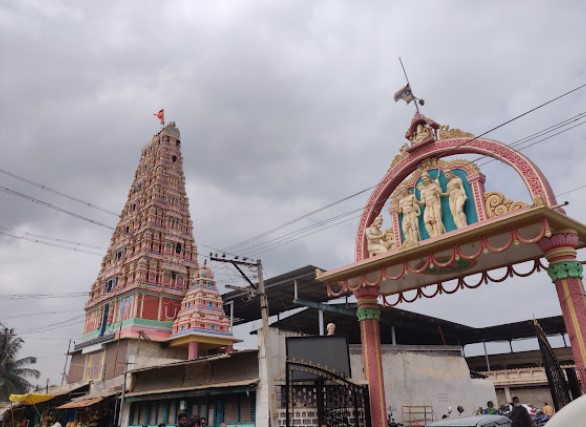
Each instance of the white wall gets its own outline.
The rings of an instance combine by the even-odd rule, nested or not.
[[[468,367],[459,347],[439,346],[416,346],[382,345],[383,371],[387,406],[391,407],[396,421],[402,422],[402,409],[404,405],[431,405],[435,420],[447,412],[449,406],[453,407],[452,417],[457,416],[456,406],[461,406],[466,410],[461,416],[469,416],[480,406],[484,407],[488,400],[496,401],[496,395],[493,384],[488,380],[471,379]],[[353,380],[364,380],[363,366],[360,346],[352,346],[350,351],[352,375]]]

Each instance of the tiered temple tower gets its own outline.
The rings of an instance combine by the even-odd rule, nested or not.
[[[232,350],[232,344],[239,341],[232,336],[229,319],[225,318],[222,301],[209,266],[198,266],[197,251],[185,188],[180,133],[173,121],[166,126],[142,149],[141,158],[125,205],[85,307],[86,312],[82,340],[74,345],[67,382],[111,380],[121,383],[125,367],[138,368],[194,358],[213,352]]]
[[[86,315],[82,338],[88,339],[111,335],[123,338],[138,338],[139,334],[148,339],[158,341],[166,340],[169,336],[187,290],[198,268],[196,246],[185,187],[180,134],[173,121],[166,126],[142,149],[141,157],[132,185],[97,278],[91,289],[89,299],[85,306]]]
[[[233,344],[240,341],[232,336],[230,321],[225,315],[223,308],[223,301],[217,289],[213,273],[209,267],[205,264],[196,271],[195,278],[182,302],[181,309],[174,323],[170,343],[171,347],[188,347],[188,359],[192,360],[203,354],[218,347],[225,346],[227,351],[231,351]]]

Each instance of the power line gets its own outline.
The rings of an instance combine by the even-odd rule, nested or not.
[[[79,214],[73,212],[41,200],[4,186],[0,186],[0,190],[8,194],[17,196],[22,198],[33,202],[59,212],[65,213],[69,215],[101,227],[108,228],[106,229],[114,230],[115,228],[111,226]]]
[[[21,236],[8,232],[0,230],[0,235],[2,235],[13,238],[21,240],[29,241],[34,243],[41,244],[47,246],[60,248],[77,252],[89,254],[97,256],[102,256],[102,254],[82,249],[55,243],[48,242],[33,238],[25,236]]]
[[[59,243],[71,244],[71,245],[84,247],[92,249],[105,250],[105,248],[98,246],[83,243],[74,241],[42,235],[23,231],[0,225],[0,229],[2,229],[15,234],[22,235],[28,237],[35,238],[52,241]]]
[[[519,147],[524,144],[526,146],[516,149],[519,151],[530,147],[573,129],[586,123],[583,119],[586,113],[580,113],[578,114],[518,140],[508,145],[512,147],[516,146]],[[342,216],[353,213],[362,209],[356,209],[309,226],[298,229],[292,232],[265,242],[259,243],[246,248],[240,248],[251,256],[255,256],[266,251],[270,248],[275,248],[287,243],[286,237],[291,237],[304,232],[309,228],[315,228],[322,224],[336,219]],[[536,141],[533,141],[537,138],[569,125],[578,121],[575,125],[551,135],[542,138]],[[472,161],[475,162],[489,156],[482,155]],[[496,159],[488,158],[487,161],[479,165],[479,167]],[[304,237],[321,231],[318,230],[313,233],[309,233],[303,236]],[[291,241],[299,240],[298,238],[291,239]],[[370,189],[377,187],[373,186],[368,188]],[[277,242],[278,244],[272,243]]]
[[[283,228],[315,214],[355,197],[368,191],[376,187],[377,186],[372,186],[355,193],[333,202],[315,210],[309,212],[301,216],[288,221],[265,232],[241,242],[230,246],[220,251],[221,252],[228,252],[228,250],[232,250],[249,242],[257,240]]]
[[[69,293],[51,294],[40,294],[42,293],[34,294],[0,294],[0,297],[7,299],[19,300],[22,299],[42,299],[65,298],[76,298],[88,296],[90,292],[67,292]]]
[[[0,169],[0,173],[7,175],[13,178],[24,182],[30,185],[35,186],[43,190],[47,191],[83,205],[89,207],[93,208],[117,217],[120,215],[112,211],[97,206],[91,203],[78,198],[67,194],[55,189],[20,176],[1,168]]]
[[[265,247],[273,246],[275,243],[279,243],[304,232],[321,227],[331,222],[348,216],[363,210],[363,206],[344,213],[328,218],[293,231],[287,234],[282,235],[269,240],[252,245],[243,249],[247,254],[257,252]],[[351,219],[359,217],[360,215],[353,217]],[[313,234],[312,232],[307,235]]]
[[[33,333],[46,332],[53,329],[53,328],[58,326],[61,327],[71,326],[72,324],[81,323],[76,321],[81,318],[82,318],[86,315],[84,314],[78,315],[63,321],[57,322],[39,327],[27,328],[22,330],[23,333],[29,333],[29,334]]]
[[[84,309],[78,309],[76,310],[62,310],[54,311],[40,312],[36,312],[18,315],[10,316],[3,319],[2,321],[10,320],[19,318],[28,317],[51,314],[62,314],[66,313],[77,312]]]
[[[245,240],[227,247],[220,252],[226,252],[230,250],[234,250],[250,242],[258,240],[281,229],[315,214],[366,192],[377,187],[378,184],[362,190],[338,200],[330,203],[322,207],[309,212],[301,216],[288,221],[257,235],[251,237]],[[560,99],[586,87],[586,83],[575,88],[543,103],[496,126],[481,134],[468,139],[452,148],[453,151],[460,147],[486,135],[511,123]]]
[[[253,256],[257,256],[270,250],[272,250],[284,245],[309,236],[339,225],[346,223],[352,220],[360,218],[361,215],[357,215],[327,226],[314,231],[285,241],[279,242],[270,247],[264,248],[256,252],[253,252]]]
[[[82,319],[78,321],[65,324],[55,324],[50,327],[40,330],[36,329],[28,330],[26,333],[29,335],[31,335],[39,333],[43,333],[51,331],[56,330],[75,325],[84,323],[86,319]]]
[[[256,257],[261,254],[278,248],[288,243],[291,243],[295,241],[326,230],[333,227],[337,226],[350,221],[356,219],[360,218],[361,214],[356,216],[352,217],[336,223],[330,225],[306,234],[295,237],[288,240],[284,240],[280,242],[277,242],[270,246],[265,248],[259,249],[250,253],[250,257]],[[555,194],[556,197],[563,195],[569,194],[582,189],[586,188],[586,184],[581,186],[577,187],[563,193]]]

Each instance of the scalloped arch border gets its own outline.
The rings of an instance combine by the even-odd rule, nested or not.
[[[355,244],[355,260],[360,261],[368,257],[364,234],[366,226],[380,213],[384,204],[399,184],[418,168],[419,163],[426,159],[435,157],[439,158],[462,154],[479,154],[489,156],[510,166],[517,172],[524,182],[533,201],[539,196],[543,198],[545,205],[550,207],[558,204],[548,181],[537,165],[524,155],[502,143],[491,140],[479,138],[466,141],[464,138],[454,138],[452,139],[440,140],[426,146],[399,160],[386,174],[371,194],[362,214],[357,232]]]

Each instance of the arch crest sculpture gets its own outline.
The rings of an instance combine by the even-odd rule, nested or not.
[[[384,177],[372,193],[363,211],[356,236],[355,259],[359,261],[369,257],[366,234],[376,217],[380,216],[386,201],[393,195],[390,209],[394,242],[388,250],[397,250],[414,245],[428,237],[437,237],[441,234],[469,226],[471,221],[462,211],[474,207],[473,222],[484,222],[495,216],[519,209],[529,209],[529,205],[522,202],[512,202],[500,193],[485,193],[484,188],[485,177],[474,164],[463,160],[445,162],[440,158],[462,154],[475,154],[488,156],[508,165],[514,169],[526,186],[534,206],[556,206],[557,202],[549,183],[539,168],[524,155],[502,143],[484,138],[475,138],[471,134],[439,124],[417,112],[405,137],[411,142],[403,145]],[[441,222],[446,211],[457,226],[451,229]],[[415,233],[420,233],[418,240]]]

